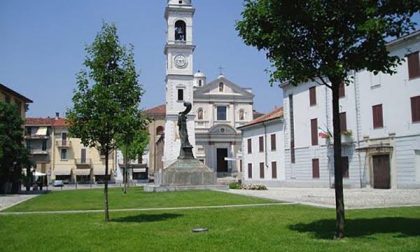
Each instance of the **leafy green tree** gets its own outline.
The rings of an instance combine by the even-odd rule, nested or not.
[[[142,155],[149,142],[149,137],[147,129],[148,119],[140,112],[139,116],[131,118],[131,123],[124,128],[124,132],[118,134],[116,138],[117,142],[117,146],[122,150],[124,158],[124,193],[128,192],[127,191],[128,177],[128,170],[129,160],[135,159],[137,156]]]
[[[104,204],[105,212],[105,221],[109,221],[108,190],[109,171],[108,166],[109,155],[117,147],[115,138],[124,131],[126,127],[132,127],[133,118],[139,116],[139,107],[143,91],[141,86],[138,81],[138,75],[135,69],[133,51],[132,46],[128,49],[120,44],[117,34],[117,28],[112,24],[105,23],[92,44],[86,48],[87,57],[84,62],[85,69],[80,72],[77,76],[77,87],[74,92],[73,99],[73,107],[67,111],[67,119],[70,125],[69,130],[70,134],[81,139],[81,142],[86,146],[97,148],[105,158]]]
[[[382,72],[390,74],[394,73],[394,68],[402,61],[398,57],[389,55],[387,48],[387,40],[407,34],[415,27],[411,19],[412,15],[419,11],[419,0],[380,0],[376,1],[358,0],[341,0],[337,1],[321,0],[294,1],[290,0],[245,0],[245,9],[242,13],[243,19],[238,22],[236,27],[246,44],[254,46],[266,52],[266,56],[272,63],[270,74],[272,84],[277,81],[296,85],[310,80],[326,86],[332,90],[334,153],[335,193],[336,201],[336,238],[344,238],[344,208],[341,160],[341,151],[339,105],[339,85],[343,82],[349,85],[352,79],[348,77],[350,72],[366,69],[375,73]]]
[[[0,193],[16,193],[19,191],[21,174],[22,174],[22,167],[28,165],[29,163],[28,153],[23,143],[23,120],[16,106],[8,103],[0,102]]]

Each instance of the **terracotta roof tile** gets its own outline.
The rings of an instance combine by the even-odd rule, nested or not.
[[[50,117],[44,118],[39,118],[29,117],[25,119],[25,125],[28,126],[43,126],[62,127],[67,126],[66,119],[64,118],[48,118]]]
[[[164,104],[148,109],[146,109],[145,112],[147,115],[166,115],[166,105]]]
[[[271,112],[263,115],[242,126],[237,128],[242,128],[257,124],[268,121],[283,117],[283,107],[280,107],[275,109]]]

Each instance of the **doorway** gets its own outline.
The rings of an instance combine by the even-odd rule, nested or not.
[[[377,189],[390,189],[391,185],[390,184],[390,159],[389,155],[374,155],[376,156],[372,156],[373,166],[373,187]]]
[[[228,165],[226,160],[225,159],[227,156],[228,158],[228,149],[226,148],[217,148],[217,172],[228,172]]]

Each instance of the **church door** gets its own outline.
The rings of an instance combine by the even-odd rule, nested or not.
[[[373,180],[374,186],[372,187],[379,189],[389,189],[390,187],[390,164],[389,155],[376,155],[372,157],[373,159],[373,172],[374,182]]]
[[[228,155],[228,149],[226,148],[217,148],[217,172],[228,172],[228,167],[227,162],[225,159]]]

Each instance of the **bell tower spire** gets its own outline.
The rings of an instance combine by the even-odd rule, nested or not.
[[[175,162],[179,154],[180,146],[180,142],[177,123],[178,117],[178,113],[184,110],[183,102],[188,102],[193,103],[193,83],[194,79],[193,72],[193,54],[195,47],[193,44],[193,17],[195,10],[192,5],[190,0],[168,0],[165,12],[165,18],[167,22],[167,36],[164,51],[166,58],[166,112],[165,137],[163,163],[165,168]],[[187,117],[187,126],[189,139],[192,146],[195,148],[194,111]]]

